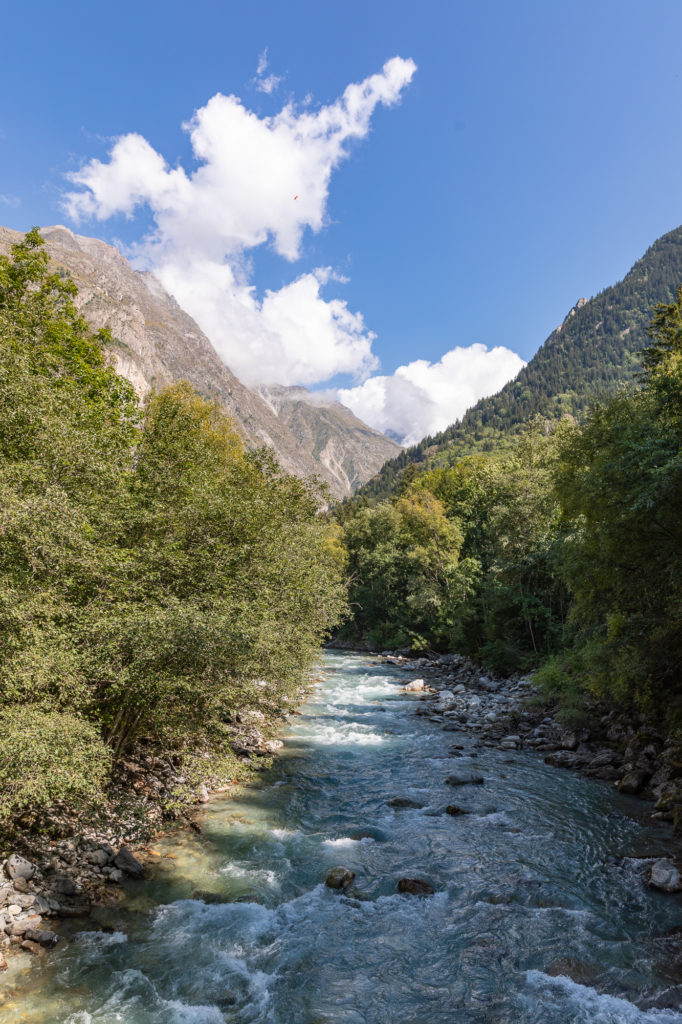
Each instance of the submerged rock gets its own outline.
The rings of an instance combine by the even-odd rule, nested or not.
[[[469,814],[470,812],[462,808],[457,805],[451,804],[446,807],[445,813],[451,816],[457,816]]]
[[[355,877],[355,873],[349,869],[342,867],[335,867],[328,872],[325,881],[325,885],[330,888],[336,890],[341,890],[346,888],[351,884]]]
[[[453,773],[447,776],[445,780],[446,784],[453,786],[459,786],[471,784],[479,785],[484,783],[484,778],[480,775],[473,772],[462,771]]]
[[[425,806],[424,802],[419,801],[409,797],[396,796],[388,801],[389,806],[397,808],[411,808],[420,809]]]
[[[427,882],[421,879],[405,877],[400,879],[397,885],[397,889],[399,893],[420,896],[427,896],[435,893],[434,888]]]

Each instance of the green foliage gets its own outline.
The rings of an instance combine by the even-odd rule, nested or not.
[[[623,707],[642,707],[670,721],[682,721],[682,287],[673,303],[657,305],[649,332],[653,344],[644,353],[638,387],[622,391],[596,407],[581,427],[565,420],[549,434],[539,422],[492,455],[468,457],[403,479],[399,497],[382,504],[346,506],[341,512],[352,567],[351,600],[361,606],[355,618],[371,639],[382,624],[390,623],[393,635],[406,637],[414,628],[430,643],[471,654],[500,671],[541,667],[536,679],[547,696],[560,702],[565,724],[583,725],[590,698],[608,699]],[[438,502],[440,513],[455,530],[438,554],[442,564],[450,564],[452,587],[444,589],[436,609],[426,575],[407,576],[410,553],[399,545],[402,507],[406,501],[423,502],[428,494]],[[407,531],[407,544],[420,547]]]
[[[23,708],[15,705],[0,711],[0,728],[3,738],[0,748],[0,823],[26,810],[34,811],[60,800],[67,800],[74,804],[99,798],[110,764],[110,753],[100,738],[95,726],[71,714],[43,711],[33,707]]]
[[[74,286],[49,272],[41,238],[35,230],[0,265],[0,712],[15,731],[25,722],[26,745],[20,746],[22,778],[11,779],[11,761],[3,769],[0,817],[23,807],[95,794],[106,776],[110,760],[141,739],[190,760],[200,748],[230,767],[229,734],[224,724],[236,711],[255,707],[275,716],[299,685],[323,638],[344,610],[343,559],[336,526],[318,514],[322,496],[315,486],[284,475],[267,452],[247,452],[226,415],[183,382],[152,395],[141,413],[132,386],[105,364],[102,334],[93,335],[73,304]],[[60,727],[74,749],[51,779],[45,779],[41,728],[51,739]]]
[[[431,646],[476,654],[492,667],[507,670],[530,667],[561,644],[567,600],[564,586],[556,577],[553,564],[558,524],[558,507],[552,492],[551,471],[558,441],[535,428],[520,437],[507,456],[465,458],[455,465],[419,475],[393,501],[359,509],[353,517],[345,508],[343,518],[352,574],[350,596],[358,625],[373,642],[406,642],[414,630]]]
[[[682,477],[682,336],[681,323],[682,289],[674,303],[658,310],[652,326],[654,345],[646,354],[642,388],[632,393],[624,392],[595,411],[583,429],[565,437],[557,475],[557,487],[566,526],[561,569],[573,595],[572,619],[576,632],[575,645],[585,663],[589,685],[597,692],[611,694],[622,703],[637,702],[656,706],[681,694],[682,636]]]

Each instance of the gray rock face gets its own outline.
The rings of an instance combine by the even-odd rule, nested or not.
[[[134,879],[141,879],[144,874],[144,869],[142,865],[128,849],[123,845],[114,859],[114,863],[115,867],[122,871],[130,877]]]
[[[328,872],[325,881],[326,886],[335,890],[342,890],[346,888],[351,884],[355,877],[355,873],[348,869],[343,867],[335,867]]]
[[[445,780],[446,784],[455,787],[466,785],[479,785],[484,783],[484,779],[481,775],[474,772],[464,771],[460,771],[448,775]]]
[[[7,871],[11,879],[23,879],[28,880],[32,879],[37,870],[36,866],[26,859],[17,854],[13,854],[8,858],[7,865]]]
[[[682,876],[671,860],[663,858],[655,862],[651,867],[649,879],[649,884],[654,888],[667,892],[678,892],[682,891]]]
[[[426,896],[433,895],[435,891],[433,887],[427,882],[421,879],[405,877],[399,880],[397,887],[398,893],[420,896]]]

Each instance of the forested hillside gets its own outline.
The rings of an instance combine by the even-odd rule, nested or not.
[[[356,497],[378,500],[391,494],[408,466],[422,469],[436,465],[450,465],[460,456],[502,447],[536,416],[555,421],[567,414],[581,419],[595,400],[614,392],[619,384],[632,380],[640,365],[639,354],[647,341],[646,329],[657,303],[670,303],[682,278],[682,227],[669,232],[654,243],[620,283],[606,289],[588,301],[580,300],[521,372],[495,396],[480,401],[459,421],[433,437],[427,437],[385,464],[376,476],[359,490]]]
[[[0,256],[0,695],[0,824],[63,799],[72,804],[100,797],[113,763],[142,743],[182,768],[188,796],[206,773],[234,765],[227,725],[233,715],[254,709],[262,718],[277,714],[298,689],[326,631],[335,623],[344,604],[338,544],[319,514],[319,495],[311,484],[283,473],[267,454],[247,450],[226,414],[181,382],[152,393],[141,411],[132,384],[107,365],[104,350],[111,337],[93,333],[74,305],[75,286],[50,270],[40,236],[33,230],[9,257]]]
[[[682,725],[682,520],[682,286],[673,303],[657,305],[648,332],[652,344],[643,351],[638,382],[595,406],[580,423],[566,417],[549,430],[536,424],[511,437],[506,449],[462,457],[453,465],[430,468],[405,484],[398,495],[377,504],[340,508],[351,578],[350,599],[357,631],[378,646],[408,646],[465,652],[502,672],[542,667],[538,677],[578,715],[585,713],[585,698],[597,694],[626,709],[641,708],[670,724]]]

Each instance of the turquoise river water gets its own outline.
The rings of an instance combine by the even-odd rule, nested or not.
[[[125,908],[102,910],[88,926],[74,924],[70,938],[28,973],[19,959],[10,970],[11,999],[0,1006],[0,1024],[230,1024],[682,1024],[682,901],[654,892],[645,884],[646,856],[666,852],[666,833],[647,824],[647,808],[610,787],[544,764],[539,755],[474,748],[466,734],[446,732],[414,714],[416,698],[403,693],[404,675],[372,658],[335,653],[325,656],[325,675],[302,714],[291,719],[282,756],[271,771],[230,799],[215,799],[205,810],[202,835],[176,835],[153,845],[159,856],[150,881],[131,883]],[[326,871],[340,864],[356,872],[355,888],[343,896],[324,887]],[[485,777],[485,785],[452,789],[443,783],[449,770],[470,764]],[[437,892],[427,899],[397,894],[396,883],[404,875],[428,880]],[[396,810],[387,804],[393,796],[411,796],[425,807]],[[221,903],[190,898],[196,889],[210,890]],[[471,813],[455,817],[442,813],[454,801]],[[452,744],[464,746],[453,760]]]

